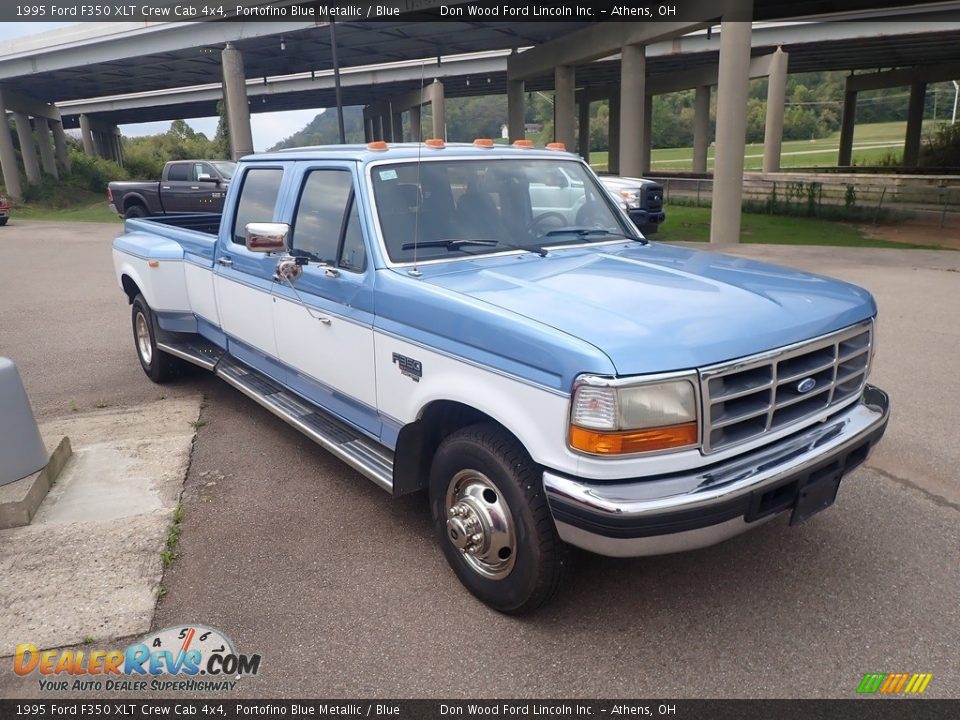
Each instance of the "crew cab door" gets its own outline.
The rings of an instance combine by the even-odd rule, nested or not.
[[[291,208],[290,253],[307,260],[302,276],[291,285],[276,282],[274,313],[278,354],[297,374],[290,382],[298,392],[375,435],[379,435],[380,425],[376,409],[373,329],[373,270],[368,258],[353,162],[297,162],[292,188],[297,194]]]
[[[167,179],[161,183],[162,202],[167,213],[176,213],[219,212],[223,204],[223,192],[218,183],[219,175],[209,163],[190,161],[171,163],[168,172]],[[200,180],[204,175],[210,180]]]
[[[226,334],[229,351],[246,362],[263,360],[265,356],[276,359],[277,349],[273,324],[273,286],[277,260],[275,256],[248,251],[245,242],[245,228],[248,223],[280,221],[278,215],[284,171],[281,165],[248,164],[238,180],[240,184],[237,200],[222,219],[217,258],[214,269],[214,284],[222,331]]]
[[[165,213],[181,213],[190,211],[188,204],[194,192],[192,188],[197,185],[193,178],[193,163],[185,161],[169,163],[165,169],[165,175],[160,184],[161,203]]]

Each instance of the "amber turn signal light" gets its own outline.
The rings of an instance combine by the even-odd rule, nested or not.
[[[566,147],[564,143],[560,142],[554,142],[546,144],[546,149],[550,150],[559,151],[565,151]]]
[[[612,432],[600,432],[571,425],[570,432],[570,444],[572,448],[593,454],[604,455],[612,455],[656,451],[695,445],[698,438],[698,429],[696,421],[680,424],[647,429]]]
[[[442,149],[445,147],[445,143],[443,139],[437,138],[429,138],[424,141],[424,145],[429,148],[438,149]]]
[[[480,148],[494,148],[494,141],[489,138],[478,138],[473,141],[473,146]]]
[[[512,143],[514,147],[526,149],[530,149],[534,148],[534,142],[530,140],[522,139],[524,140],[517,140]]]
[[[374,141],[367,144],[368,150],[373,151],[386,151],[388,148],[388,144],[384,141]]]

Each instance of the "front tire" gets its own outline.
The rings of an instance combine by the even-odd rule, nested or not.
[[[445,439],[438,448],[432,464],[430,482],[430,500],[435,532],[448,563],[465,587],[478,598],[498,611],[508,614],[524,614],[538,609],[554,596],[569,565],[568,547],[559,539],[536,466],[520,443],[498,425],[480,424],[461,429]]]
[[[180,375],[182,370],[182,363],[179,359],[159,349],[156,344],[153,313],[143,297],[139,294],[134,298],[131,308],[133,333],[135,346],[140,363],[146,375],[155,383],[163,383]]]
[[[1,218],[0,219],[0,227],[6,226],[9,218],[5,217]]]

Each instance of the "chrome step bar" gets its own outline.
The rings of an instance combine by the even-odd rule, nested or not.
[[[308,436],[318,444],[387,491],[393,493],[393,453],[387,448],[358,432],[334,416],[303,398],[293,394],[271,379],[228,354],[223,353],[213,369],[216,374],[262,406]]]
[[[193,338],[183,342],[157,342],[156,346],[160,350],[208,370],[213,370],[218,362],[224,354],[223,349],[201,338]]]
[[[157,342],[158,349],[213,372],[265,408],[305,434],[335,456],[389,492],[393,490],[393,453],[387,448],[358,432],[339,419],[305,399],[290,392],[268,377],[236,359],[218,346],[202,338],[191,338],[182,342]]]

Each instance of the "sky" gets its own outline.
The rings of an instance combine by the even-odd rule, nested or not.
[[[251,114],[251,126],[255,151],[264,151],[300,130],[319,113],[322,109],[310,109],[271,113]],[[67,26],[72,23],[43,22],[0,22],[0,42]],[[120,126],[121,132],[130,137],[162,133],[169,129],[170,121],[147,123]],[[186,118],[187,123],[195,130],[211,137],[215,134],[218,118]]]

